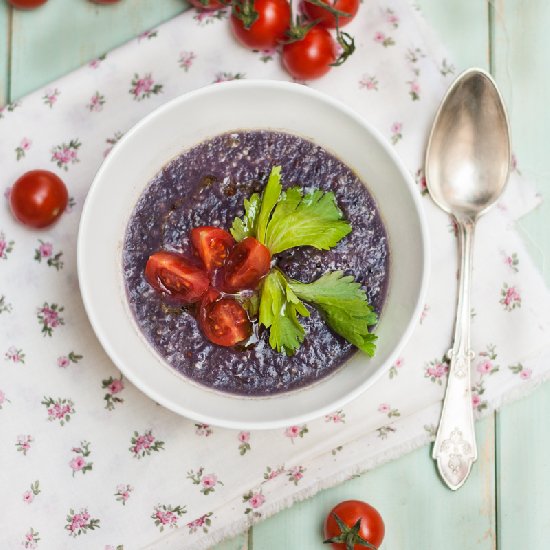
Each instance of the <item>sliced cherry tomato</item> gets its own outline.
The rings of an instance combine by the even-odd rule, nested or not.
[[[375,508],[364,502],[356,500],[348,500],[340,503],[334,507],[326,517],[324,527],[325,543],[331,543],[333,550],[364,550],[365,548],[378,549],[384,539],[385,531],[385,526],[381,516]],[[352,532],[353,528],[360,521],[358,531],[354,536]]]
[[[316,21],[323,26],[330,28],[336,28],[336,17],[329,10],[305,0],[302,5],[304,13],[313,21]],[[342,16],[338,16],[338,26],[341,28],[350,22],[355,16],[359,8],[360,0],[318,0],[321,2],[339,11],[349,14],[349,17]]]
[[[223,276],[223,289],[227,292],[236,292],[247,289],[252,289],[256,288],[262,277],[266,275],[270,269],[271,255],[268,249],[253,237],[247,237],[236,245],[231,251],[225,264]]]
[[[211,11],[218,10],[228,4],[223,3],[218,0],[204,0],[204,2],[201,0],[188,0],[192,5],[198,9],[203,10],[213,10]]]
[[[239,302],[232,298],[220,298],[220,294],[211,288],[202,300],[199,312],[199,325],[204,335],[212,342],[218,345],[227,347],[232,346],[247,339],[250,335],[252,331],[252,326],[246,311]]]
[[[209,287],[209,278],[204,270],[194,265],[191,261],[180,255],[170,252],[161,251],[153,254],[148,259],[145,270],[145,278],[153,288],[167,296],[174,301],[181,304],[191,304],[199,301],[207,291]]]
[[[291,14],[289,1],[285,0],[242,0],[234,4],[234,9],[231,19],[231,25],[236,38],[244,45],[252,49],[267,50],[275,48],[281,40],[285,39],[285,34],[290,24]]]
[[[64,211],[68,202],[68,191],[62,180],[54,173],[44,170],[34,170],[25,173],[15,182],[11,189],[9,199],[12,212],[21,223],[36,228],[42,228],[50,225],[58,219]]]
[[[302,39],[284,45],[282,53],[282,61],[285,68],[290,75],[299,80],[309,80],[319,78],[328,72],[337,58],[336,49],[336,42],[328,31],[323,26],[314,26],[305,35]]]
[[[235,245],[235,241],[230,233],[217,227],[207,226],[194,228],[191,232],[191,239],[194,246],[202,260],[208,272],[212,272],[217,268],[222,266],[227,258],[231,249]]]
[[[13,6],[20,9],[33,9],[38,7],[44,4],[48,0],[7,0]]]

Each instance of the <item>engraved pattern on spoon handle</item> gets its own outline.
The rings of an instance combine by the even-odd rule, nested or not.
[[[470,349],[470,289],[471,285],[473,241],[475,222],[471,220],[457,220],[458,226],[461,261],[457,314],[453,346],[448,355],[450,362],[446,392],[439,426],[433,450],[433,457],[437,462],[438,470],[449,488],[456,490],[462,486],[469,474],[473,463],[477,458],[471,393],[470,364],[474,354]]]

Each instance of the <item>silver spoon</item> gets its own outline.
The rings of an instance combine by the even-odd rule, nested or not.
[[[461,74],[450,87],[437,112],[427,147],[425,166],[427,185],[432,198],[439,207],[454,216],[457,224],[461,259],[458,301],[453,347],[448,353],[450,368],[441,418],[433,450],[433,456],[443,479],[452,491],[460,488],[465,481],[477,456],[471,395],[470,364],[474,356],[470,348],[470,296],[472,255],[474,232],[477,219],[495,203],[504,189],[510,170],[511,150],[507,114],[501,97],[491,76],[481,69],[470,69]]]

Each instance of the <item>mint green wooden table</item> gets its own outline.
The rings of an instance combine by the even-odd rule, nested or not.
[[[455,494],[447,490],[437,478],[427,447],[299,504],[256,526],[245,535],[219,545],[216,550],[319,550],[323,548],[320,532],[323,517],[333,504],[343,499],[356,498],[367,500],[379,509],[386,521],[387,535],[382,550],[547,550],[550,544],[550,437],[547,425],[550,414],[550,384],[546,384],[529,397],[480,422],[477,427],[480,456],[465,487]],[[521,221],[520,228],[533,256],[550,284],[550,149],[547,137],[550,126],[550,75],[548,60],[550,49],[550,2],[546,0],[495,0],[494,4],[479,0],[420,0],[418,4],[449,48],[459,69],[474,65],[490,69],[502,89],[511,114],[514,148],[520,161],[520,170],[537,183],[547,200],[538,210]],[[16,99],[186,8],[185,0],[123,0],[119,5],[103,7],[81,0],[50,0],[47,5],[34,12],[15,12],[0,0],[0,103]]]

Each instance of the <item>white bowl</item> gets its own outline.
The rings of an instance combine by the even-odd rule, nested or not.
[[[335,410],[357,397],[385,373],[409,337],[419,318],[427,281],[428,265],[427,233],[418,194],[411,177],[392,149],[371,126],[345,105],[303,85],[272,81],[235,81],[206,87],[174,99],[147,116],[129,131],[113,149],[95,177],[84,206],[78,238],[78,270],[81,292],[89,319],[104,349],[124,375],[151,398],[173,411],[199,422],[236,429],[269,429],[302,423]],[[304,137],[325,148],[351,167],[368,186],[377,203],[388,234],[390,251],[390,275],[388,293],[377,331],[379,337],[376,357],[370,359],[359,351],[333,375],[309,387],[272,397],[247,398],[222,393],[200,386],[179,374],[161,360],[139,331],[128,306],[123,280],[121,253],[127,223],[138,198],[153,176],[169,161],[183,151],[212,136],[238,129],[267,129],[283,131]]]

